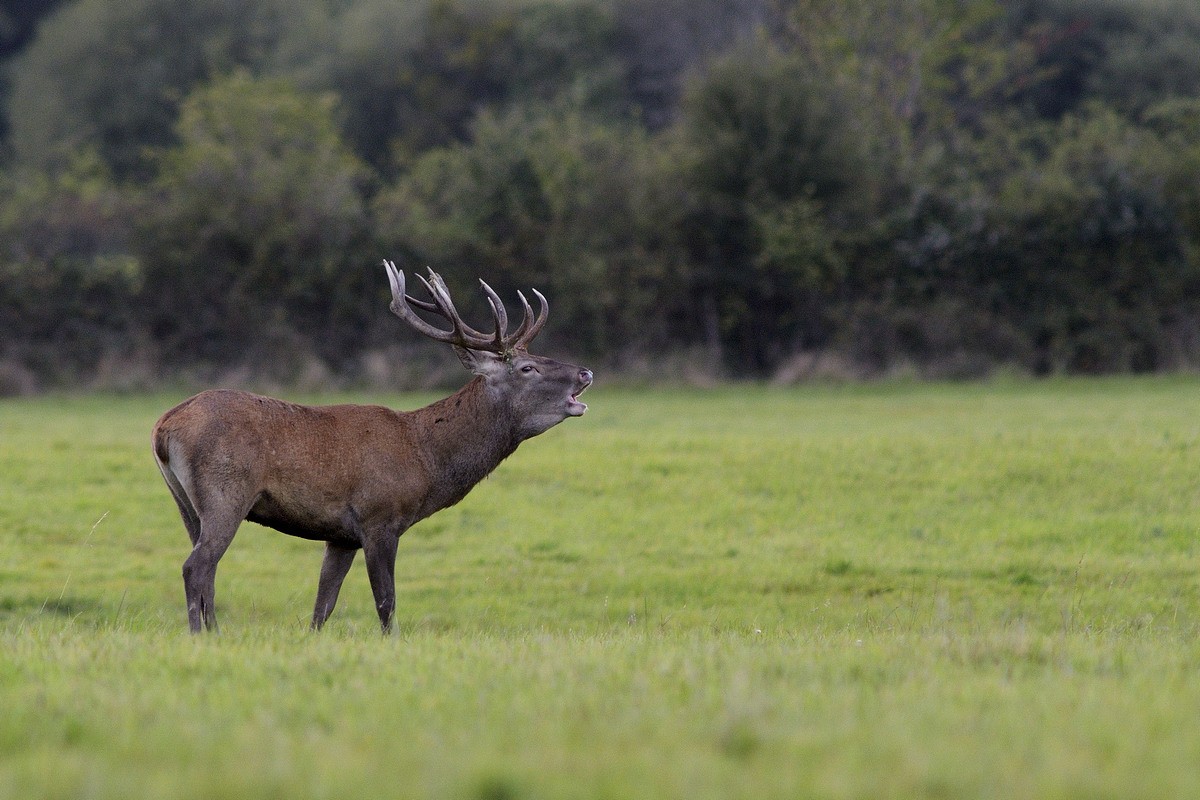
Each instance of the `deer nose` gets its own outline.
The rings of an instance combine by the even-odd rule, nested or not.
[[[586,385],[591,383],[593,379],[593,374],[591,370],[585,368],[579,371],[579,378],[582,383]]]

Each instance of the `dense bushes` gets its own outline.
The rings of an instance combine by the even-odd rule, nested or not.
[[[94,155],[82,154],[54,176],[20,170],[3,177],[0,187],[0,347],[0,392],[25,392],[66,377],[103,375],[106,380],[120,380],[111,373],[113,359],[119,359],[127,370],[132,364],[143,332],[132,300],[139,291],[140,269],[131,252],[131,202],[127,195],[115,188],[106,169]]]
[[[684,352],[709,375],[797,375],[830,369],[863,375],[912,370],[931,375],[979,376],[999,367],[1037,373],[1178,369],[1200,363],[1200,17],[1188,0],[1007,0],[817,0],[663,3],[622,0],[259,1],[213,2],[64,0],[9,66],[3,98],[9,152],[0,181],[0,392],[79,381],[118,384],[242,369],[249,380],[290,381],[305,371],[345,381],[386,374],[360,357],[410,338],[388,319],[380,259],[444,271],[468,313],[484,314],[472,281],[482,275],[506,297],[533,284],[550,295],[554,309],[544,345],[613,366],[662,365]]]
[[[183,103],[175,129],[178,145],[160,154],[156,178],[146,188],[134,238],[142,273],[142,315],[165,363],[179,365],[191,360],[220,361],[232,352],[259,365],[269,365],[300,344],[331,360],[352,347],[360,322],[338,318],[339,302],[356,285],[354,255],[363,250],[369,232],[362,194],[365,170],[341,140],[332,119],[333,97],[302,94],[278,80],[254,80],[240,72],[194,91]]]
[[[428,265],[455,277],[461,295],[475,294],[471,273],[495,276],[493,287],[509,298],[522,286],[536,285],[553,299],[555,330],[561,340],[569,330],[570,345],[593,354],[672,344],[668,327],[654,315],[667,304],[672,278],[666,271],[671,255],[656,229],[669,221],[680,194],[664,176],[648,134],[633,125],[603,124],[574,109],[560,107],[546,114],[519,105],[498,116],[486,112],[476,120],[471,142],[427,151],[395,185],[381,192],[376,201],[377,221],[389,250],[407,252],[411,263]]]

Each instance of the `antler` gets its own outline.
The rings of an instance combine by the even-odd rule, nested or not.
[[[390,261],[384,260],[392,292],[391,310],[420,333],[437,341],[448,343],[471,350],[492,352],[506,357],[516,350],[524,350],[543,327],[548,316],[548,303],[543,295],[535,289],[531,290],[540,301],[540,310],[535,319],[531,306],[523,295],[518,291],[524,314],[521,324],[511,335],[507,333],[508,321],[506,309],[496,292],[484,281],[479,280],[491,306],[495,323],[494,334],[481,333],[463,322],[452,302],[448,288],[441,276],[429,269],[429,280],[417,275],[433,299],[433,303],[417,299],[405,294],[405,275]],[[426,322],[414,313],[413,307],[442,316],[452,324],[452,330],[444,331]]]

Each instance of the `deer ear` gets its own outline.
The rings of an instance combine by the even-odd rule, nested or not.
[[[472,350],[455,345],[454,349],[460,360],[466,368],[476,374],[486,376],[493,373],[499,368],[504,367],[504,361],[496,355],[489,352]]]

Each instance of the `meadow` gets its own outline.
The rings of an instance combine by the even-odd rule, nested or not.
[[[1196,377],[665,390],[605,389],[602,375],[585,415],[528,442],[462,503],[416,526],[400,540],[396,634],[381,638],[361,557],[324,632],[306,630],[323,548],[245,523],[217,572],[218,635],[188,635],[180,574],[188,540],[149,452],[149,427],[179,396],[64,396],[0,401],[0,798],[898,798],[1160,798],[1200,796],[1200,380]],[[293,399],[379,402],[410,409],[432,397],[367,395]]]

